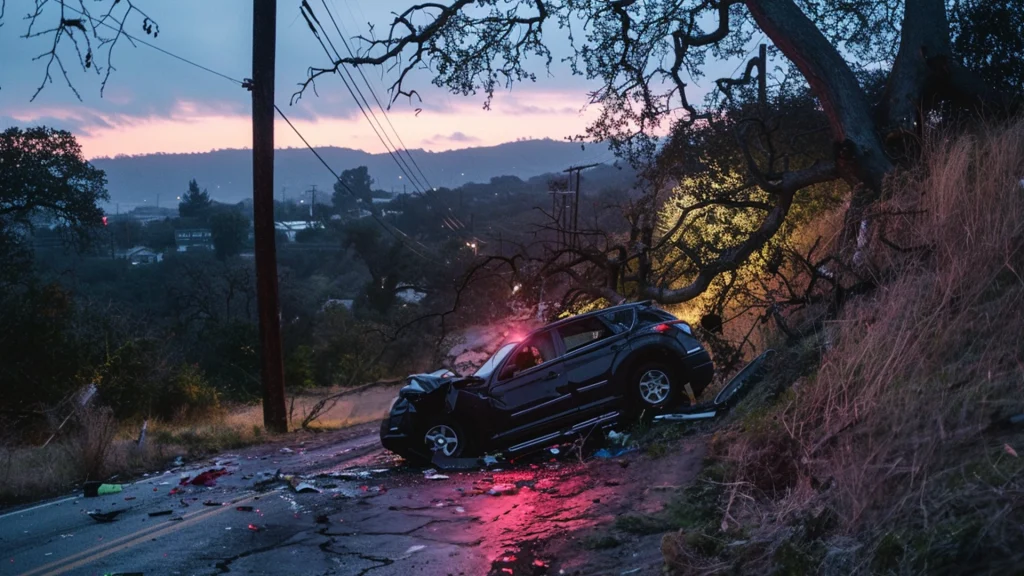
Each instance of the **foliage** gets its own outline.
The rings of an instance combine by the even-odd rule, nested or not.
[[[977,70],[979,75],[991,86],[1018,97],[1024,97],[1024,37],[1019,33],[1024,27],[1024,12],[1013,7],[1010,3],[990,2],[983,0],[963,0],[953,4],[951,23],[953,33],[953,51],[972,69]]]
[[[0,280],[16,278],[30,259],[24,242],[25,236],[40,226],[53,226],[70,242],[81,248],[87,245],[92,233],[101,225],[103,213],[96,203],[108,199],[105,174],[87,162],[75,137],[66,131],[42,127],[22,129],[13,126],[0,133]]]
[[[166,419],[178,417],[194,418],[216,412],[220,407],[220,398],[217,390],[212,387],[199,367],[194,364],[182,364],[171,377],[171,381],[163,393],[163,397],[156,414]]]
[[[189,183],[187,191],[182,196],[179,206],[179,215],[183,218],[198,218],[205,217],[212,206],[212,201],[206,189],[200,190],[198,184],[194,178]]]
[[[372,186],[374,182],[364,165],[353,169],[344,170],[341,174],[339,181],[335,183],[332,198],[332,202],[337,212],[342,213],[358,207],[360,201],[370,205],[372,196]]]
[[[214,249],[217,258],[222,261],[239,254],[247,242],[250,225],[249,218],[235,210],[227,209],[218,211],[210,217],[210,227]]]

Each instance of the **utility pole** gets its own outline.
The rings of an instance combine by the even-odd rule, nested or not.
[[[263,385],[264,426],[268,431],[280,433],[287,432],[288,425],[285,399],[275,238],[273,193],[274,177],[274,93],[276,46],[276,0],[253,0],[253,26],[252,79],[246,83],[252,94],[253,157],[253,207],[259,326],[261,349],[261,378]]]
[[[581,244],[578,237],[578,221],[581,179],[580,174],[582,170],[598,166],[599,164],[595,163],[593,164],[578,166],[572,166],[562,172],[569,173],[569,178],[571,181],[572,172],[576,172],[576,178],[575,195],[571,225],[572,231],[572,241],[576,247],[580,247]]]
[[[312,222],[314,217],[314,207],[316,199],[317,185],[315,184],[311,184],[311,190],[308,191],[311,196],[310,211],[309,209],[310,222]]]

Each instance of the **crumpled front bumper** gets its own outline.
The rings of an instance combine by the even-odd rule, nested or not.
[[[415,436],[415,421],[417,417],[415,407],[405,399],[400,398],[393,406],[387,417],[382,420],[380,431],[381,444],[387,449],[393,452],[402,452],[410,448],[412,440]]]

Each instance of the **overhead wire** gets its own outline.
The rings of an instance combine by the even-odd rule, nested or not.
[[[92,15],[77,9],[69,5],[63,5],[64,9],[71,11],[88,18],[93,25],[101,25],[117,32],[134,42],[144,45],[159,52],[212,74],[228,80],[239,85],[243,85],[242,81],[214,70],[183,57],[168,51],[145,40],[132,35],[102,20],[97,20]]]
[[[374,100],[379,110],[402,148],[395,146],[385,129],[348,68],[342,65],[339,67],[351,81],[363,103],[370,109],[370,114],[380,127],[388,142],[394,149],[398,157],[402,158],[403,150],[408,159],[405,165],[408,169],[410,161],[423,184],[424,195],[441,204],[448,214],[442,218],[452,222],[457,228],[465,228],[465,224],[461,221],[451,208],[433,194],[434,188],[395,127],[375,91],[360,67],[354,66],[364,84]],[[325,0],[321,0],[325,11],[330,19],[346,51],[350,57],[354,58],[355,54],[348,43],[333,13]],[[317,20],[320,25],[325,37],[340,61],[340,56],[323,25]]]
[[[342,180],[340,176],[326,161],[305,138],[275,102],[274,109],[306,146],[335,178],[338,183],[357,201],[361,200],[353,190]],[[421,253],[410,246],[408,242],[414,242],[425,250],[430,250],[421,243],[413,239],[396,227],[390,226],[385,222],[372,210],[368,210],[372,218],[391,235],[413,253],[426,260],[438,264],[438,260]]]
[[[136,37],[104,21],[95,19],[92,15],[69,6],[65,8],[89,19],[91,23],[101,25],[118,32],[133,41],[148,47],[168,56],[231,82],[240,86],[245,86],[242,81],[159,47],[151,43]],[[434,263],[438,263],[437,259],[428,256],[411,247],[410,242],[414,242],[424,249],[428,250],[423,244],[413,239],[401,230],[384,222],[377,214],[370,210],[370,214],[377,224],[383,228],[404,246],[419,257]],[[315,156],[322,163],[349,194],[358,199],[355,193],[340,177],[336,172],[306,139],[275,102],[274,108],[281,117]]]
[[[403,160],[392,151],[393,143],[389,146],[390,138],[382,138],[383,125],[378,123],[380,132],[365,109],[370,106],[364,99],[357,96],[358,84],[355,91],[346,79],[346,73],[355,85],[355,81],[344,66],[338,66],[345,74],[338,74],[343,83],[381,143],[402,172],[413,185],[415,190],[422,195],[421,184],[409,173],[407,162],[403,167]],[[300,9],[309,27],[330,60],[337,61],[341,59],[340,55],[323,26],[312,10],[307,1],[303,0]],[[443,225],[452,231],[456,231],[458,226],[453,222],[442,216]],[[328,43],[334,51],[334,56],[327,47]],[[318,33],[313,21],[321,28]],[[323,38],[319,33],[323,32]],[[327,44],[323,43],[326,39]]]
[[[433,188],[424,172],[416,161],[408,147],[404,142],[391,120],[376,93],[363,72],[361,67],[355,66],[356,71],[357,71],[391,129],[406,155],[416,169],[421,178],[427,185],[428,189]],[[353,58],[356,56],[347,41],[330,9],[327,5],[325,0],[321,0],[327,13],[331,20],[349,56]]]

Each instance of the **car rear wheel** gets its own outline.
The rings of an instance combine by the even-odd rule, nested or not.
[[[660,408],[666,406],[678,396],[680,386],[674,373],[668,366],[660,363],[649,363],[640,367],[634,374],[632,381],[633,393],[639,408],[643,409]]]

